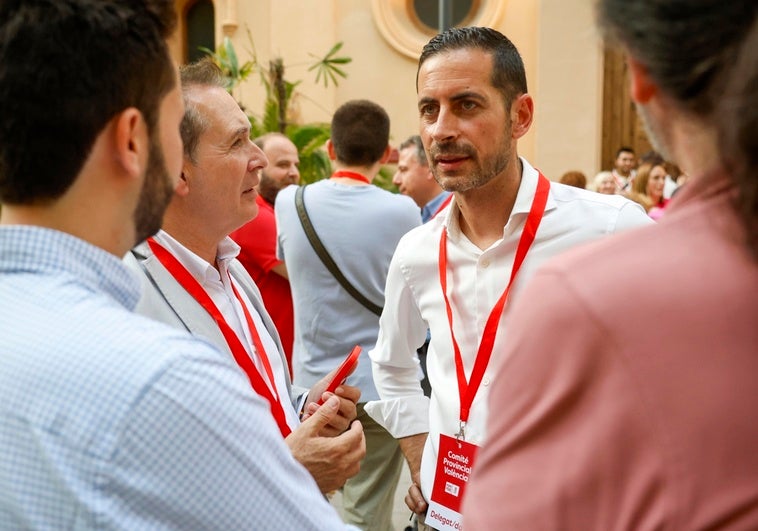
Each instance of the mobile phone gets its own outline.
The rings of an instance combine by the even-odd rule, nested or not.
[[[360,346],[356,345],[341,364],[338,369],[334,377],[328,385],[325,391],[326,392],[334,393],[337,387],[343,383],[356,366],[357,366],[362,349]],[[321,405],[324,401],[320,398],[317,404]]]

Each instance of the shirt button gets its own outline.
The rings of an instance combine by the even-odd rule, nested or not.
[[[484,386],[488,386],[490,382],[490,379],[486,377],[484,377],[482,381],[482,383]]]
[[[487,259],[482,259],[480,263],[480,264],[482,268],[486,268],[490,265],[490,261]]]

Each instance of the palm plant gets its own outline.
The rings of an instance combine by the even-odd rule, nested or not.
[[[285,66],[282,58],[277,57],[268,61],[265,68],[259,60],[248,28],[248,37],[251,47],[251,60],[240,64],[231,40],[226,36],[216,51],[204,49],[221,69],[225,78],[227,90],[234,96],[234,90],[252,74],[257,72],[266,94],[262,114],[258,116],[251,113],[241,104],[251,122],[251,138],[270,132],[281,132],[291,139],[299,151],[301,179],[305,184],[329,177],[331,173],[331,165],[328,156],[322,147],[330,135],[330,125],[322,122],[306,124],[299,124],[292,120],[293,113],[292,104],[296,88],[301,81],[291,82],[285,79]],[[330,82],[337,86],[339,77],[346,78],[347,74],[339,67],[350,62],[352,58],[336,56],[343,44],[339,42],[333,46],[325,56],[321,58],[314,56],[317,60],[308,70],[316,72],[316,83],[323,81],[325,88]]]

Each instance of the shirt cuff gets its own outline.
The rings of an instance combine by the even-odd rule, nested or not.
[[[372,401],[365,403],[365,411],[379,424],[383,427],[396,439],[429,432],[429,398],[423,395],[384,400]]]

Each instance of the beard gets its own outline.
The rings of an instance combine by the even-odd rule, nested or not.
[[[508,165],[511,159],[511,147],[506,143],[500,147],[496,156],[484,161],[480,160],[478,154],[471,145],[452,142],[443,144],[433,144],[430,150],[431,158],[434,162],[436,155],[466,156],[474,165],[474,169],[463,175],[449,175],[439,170],[436,162],[432,163],[431,168],[434,178],[444,190],[454,192],[463,192],[483,186],[504,170]]]
[[[166,167],[163,153],[156,134],[151,134],[150,139],[147,166],[145,173],[145,178],[134,215],[136,238],[135,244],[139,243],[158,232],[161,227],[164,213],[173,195],[173,186]]]
[[[267,175],[264,169],[260,174],[260,181],[258,187],[258,193],[265,201],[272,205],[274,204],[276,196],[283,187],[289,185],[287,184],[281,185]]]
[[[511,162],[512,152],[509,140],[512,134],[512,124],[509,117],[506,122],[502,140],[496,150],[496,154],[485,160],[480,160],[479,154],[471,144],[456,142],[432,143],[429,150],[430,167],[435,179],[444,190],[452,192],[463,192],[481,187],[503,172]],[[469,162],[474,163],[474,168],[463,175],[447,174],[439,169],[435,158],[441,155],[457,157],[458,156],[467,157]]]

